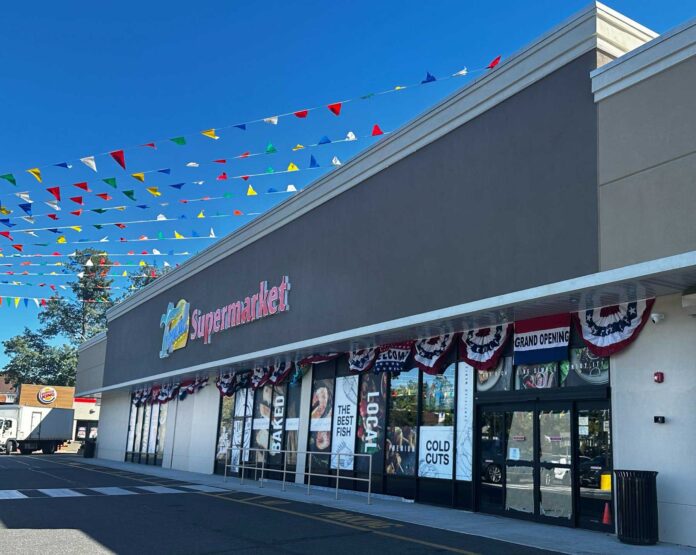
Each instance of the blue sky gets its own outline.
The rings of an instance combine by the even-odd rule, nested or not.
[[[0,202],[17,216],[23,215],[14,192],[29,191],[35,224],[14,218],[13,238],[28,254],[73,252],[76,240],[109,238],[109,242],[96,244],[115,254],[146,250],[196,252],[211,243],[207,240],[120,243],[119,238],[196,233],[208,236],[211,226],[219,237],[248,221],[250,216],[210,218],[217,213],[262,213],[287,195],[264,193],[270,188],[284,190],[289,183],[301,189],[330,168],[333,155],[344,161],[376,140],[368,138],[293,152],[294,144],[313,144],[325,135],[336,141],[352,130],[359,138],[368,135],[376,122],[385,131],[394,130],[469,80],[453,79],[345,105],[339,118],[322,108],[305,119],[282,118],[278,125],[251,124],[246,131],[222,129],[216,142],[197,132],[346,99],[421,81],[427,71],[440,78],[463,68],[483,67],[498,54],[509,55],[588,3],[581,1],[554,1],[479,3],[455,1],[418,2],[374,1],[208,2],[71,2],[5,3],[0,10],[3,21],[3,46],[0,50],[2,125],[0,136],[0,174],[14,173],[19,186],[0,181]],[[689,1],[613,1],[610,6],[660,33],[695,15]],[[17,286],[0,283],[0,295],[50,296],[47,284],[67,283],[61,276],[4,276],[0,278],[33,284]],[[0,341],[20,332],[24,325],[36,326],[36,308],[8,308],[6,300],[0,308]],[[153,141],[159,148],[126,150],[127,172],[107,157],[97,157],[98,174],[76,161],[80,158]],[[51,272],[61,268],[20,267],[10,241],[0,236],[4,263],[18,264],[0,271]],[[292,161],[304,171],[240,180],[216,181],[222,170],[230,176],[285,169]],[[126,205],[127,210],[69,216],[68,212],[80,208],[68,198],[83,195],[85,209]],[[58,234],[38,230],[35,238],[14,230],[79,225],[83,231],[64,230],[67,245],[56,244]],[[53,199],[46,188],[59,185],[62,199],[58,222],[39,215],[55,212],[41,201]],[[155,218],[160,213],[176,221],[95,229],[92,225]],[[270,141],[279,153],[214,165],[210,161],[264,150]],[[128,173],[170,168],[171,174],[148,173],[142,185]],[[23,170],[41,165],[44,182],[40,184]],[[228,195],[221,201],[180,203],[186,199]],[[152,256],[117,257],[120,262],[135,264]],[[320,170],[306,170],[312,153],[321,165]],[[187,146],[177,146],[166,139],[186,135]],[[118,179],[116,191],[99,180],[110,177]],[[157,186],[163,194],[155,199],[144,187]],[[71,185],[87,180],[91,194]],[[64,161],[75,164],[70,170],[49,165]],[[249,182],[260,195],[251,198],[245,195]],[[121,190],[135,190],[137,201],[130,201]],[[186,256],[161,257],[172,265]],[[114,200],[104,201],[94,194],[109,193]],[[188,161],[200,162],[199,168],[186,168]],[[181,191],[169,186],[184,181]],[[202,209],[206,218],[195,218]],[[44,258],[33,262],[55,262]]]

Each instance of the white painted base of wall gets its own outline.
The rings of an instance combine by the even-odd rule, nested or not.
[[[679,294],[657,299],[652,312],[665,313],[665,319],[656,325],[649,320],[636,342],[611,359],[612,413],[614,469],[658,470],[657,482],[660,541],[696,547],[696,474],[692,471],[696,457],[696,319],[682,311]],[[665,378],[662,384],[653,383],[653,374],[657,371],[664,371]],[[665,416],[666,424],[654,424],[653,416]]]
[[[130,401],[130,391],[117,391],[115,392],[106,392],[102,394],[96,456],[99,458],[124,462],[131,402]]]

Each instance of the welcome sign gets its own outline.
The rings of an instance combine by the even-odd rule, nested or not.
[[[570,314],[559,314],[515,322],[514,349],[514,364],[535,364],[567,359],[570,334]]]

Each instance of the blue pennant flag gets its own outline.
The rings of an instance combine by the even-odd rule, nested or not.
[[[191,234],[192,237],[200,237],[199,233],[197,233],[194,229]]]
[[[10,228],[16,226],[17,224],[10,222],[11,221],[7,218],[3,218],[5,219],[0,219],[0,223],[1,223]]]
[[[436,81],[436,78],[429,72],[427,72],[427,74],[424,80],[420,82],[422,83],[420,84],[425,84],[430,83]]]
[[[267,193],[277,193],[278,191],[274,188],[269,188],[267,191]]]
[[[241,130],[245,131],[246,129],[246,124],[241,124],[233,126]]]
[[[50,231],[56,234],[60,234],[62,232],[59,229],[55,228],[48,228],[48,231]]]
[[[30,203],[21,203],[17,205],[30,216],[32,215],[32,204]]]
[[[72,167],[69,163],[65,162],[60,163],[54,164],[55,167],[61,167],[66,169],[70,169]]]
[[[174,250],[170,250],[169,252],[168,250],[168,255],[171,256],[175,255],[174,254]]]
[[[187,219],[187,216],[185,214],[181,214],[179,217],[179,219]]]
[[[25,307],[28,307],[29,299],[27,298],[25,298],[23,299]]]
[[[316,168],[320,167],[318,163],[313,155],[311,155],[310,158],[310,168]]]
[[[158,170],[157,169],[158,173],[170,174],[171,173],[171,169],[170,168],[167,168]]]
[[[181,188],[186,184],[184,183],[179,183],[175,184],[171,184],[170,187],[171,187],[181,190]]]
[[[331,143],[331,141],[327,136],[323,136],[319,139],[318,144],[321,145],[327,144]]]
[[[136,205],[136,207],[143,209],[147,209],[148,207],[148,205],[140,204],[142,205]]]

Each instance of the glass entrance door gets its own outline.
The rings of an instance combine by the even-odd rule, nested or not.
[[[479,509],[483,511],[567,525],[574,525],[574,485],[575,481],[573,415],[572,403],[540,403],[490,407],[482,407],[479,413]]]

